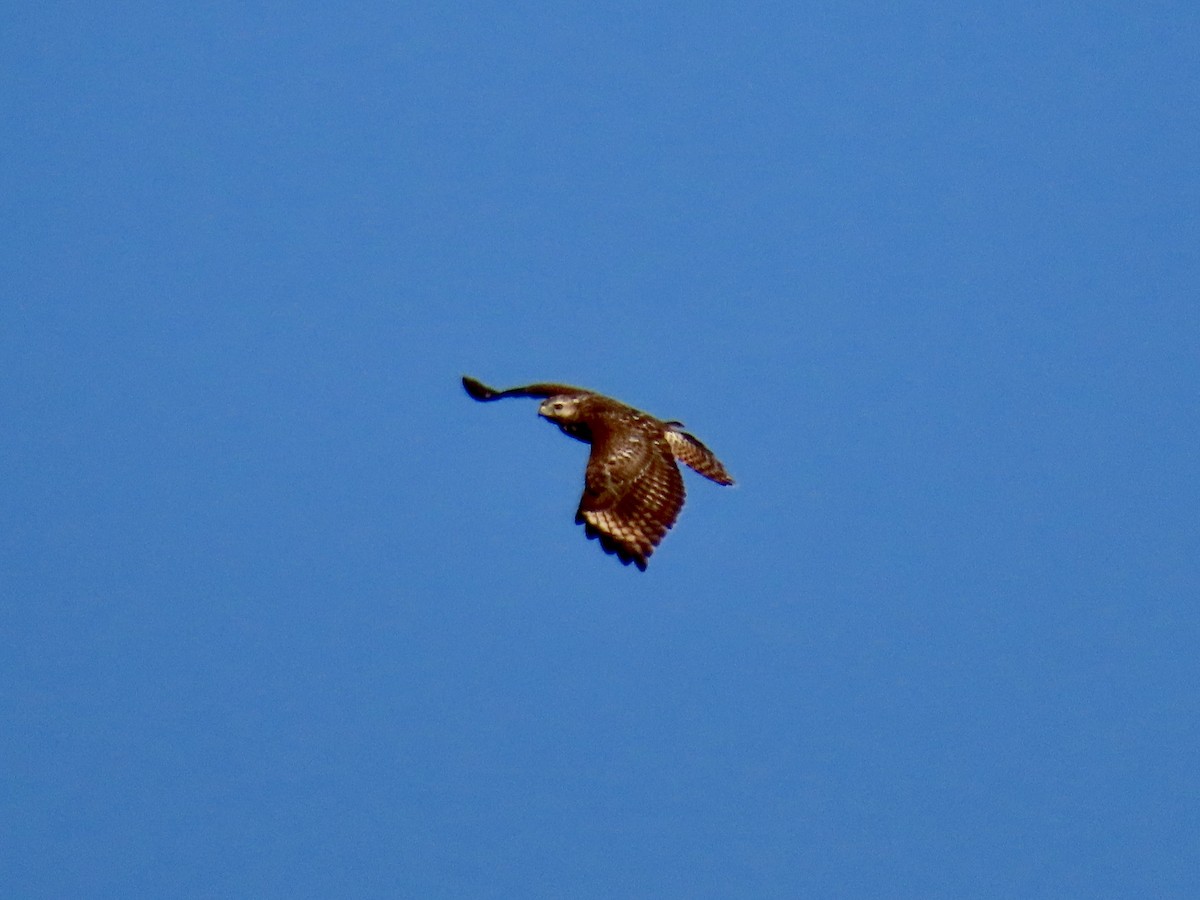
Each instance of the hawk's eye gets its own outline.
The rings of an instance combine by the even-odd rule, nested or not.
[[[563,408],[563,402],[555,402],[553,405],[553,409],[556,411],[561,411]]]

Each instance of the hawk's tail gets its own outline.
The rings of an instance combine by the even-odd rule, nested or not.
[[[701,442],[692,435],[681,430],[681,423],[669,422],[665,433],[668,444],[674,456],[698,473],[721,485],[732,485],[734,481],[717,457]]]

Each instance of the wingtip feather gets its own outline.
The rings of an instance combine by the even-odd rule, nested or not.
[[[462,385],[469,396],[478,401],[486,401],[491,399],[495,396],[496,392],[479,381],[469,376],[464,375],[462,378]]]

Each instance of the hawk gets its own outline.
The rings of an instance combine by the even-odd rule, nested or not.
[[[535,384],[497,391],[466,375],[461,380],[466,391],[474,400],[486,402],[508,397],[542,398],[537,414],[558,426],[566,435],[592,445],[584,476],[584,489],[575,518],[590,539],[597,539],[605,552],[616,555],[625,566],[633,562],[643,572],[652,553],[675,522],[684,503],[685,489],[676,459],[717,484],[732,485],[733,480],[715,455],[676,421],[663,421],[594,391],[558,384]]]

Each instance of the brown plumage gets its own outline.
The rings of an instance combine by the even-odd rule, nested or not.
[[[676,520],[686,497],[676,458],[707,478],[725,486],[734,483],[720,462],[698,439],[683,431],[681,422],[665,422],[596,392],[560,384],[536,384],[498,391],[464,375],[463,386],[471,397],[483,403],[507,397],[543,398],[538,414],[557,425],[564,433],[591,445],[576,522],[584,525],[586,536],[598,539],[603,550],[644,571],[649,558]]]

